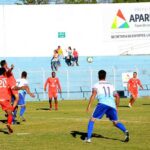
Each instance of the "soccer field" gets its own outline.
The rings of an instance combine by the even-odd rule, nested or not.
[[[116,128],[104,117],[102,120],[95,123],[94,134],[92,139],[92,143],[86,143],[82,140],[85,136],[88,120],[92,112],[88,114],[85,112],[88,101],[59,101],[59,111],[54,110],[50,111],[48,109],[48,102],[27,102],[27,110],[25,116],[27,122],[22,122],[18,125],[13,125],[14,133],[9,135],[4,132],[5,124],[1,122],[6,119],[2,110],[0,113],[1,114],[0,121],[1,119],[0,128],[1,129],[0,136],[0,150],[49,150],[105,150],[146,150],[150,149],[150,143],[149,145],[150,137],[150,99],[146,98],[136,100],[135,106],[131,109],[127,107],[128,102],[127,99],[122,99],[120,104],[119,111],[119,116],[120,120],[124,123],[130,132],[131,140],[127,143],[121,142],[124,140],[124,136],[122,132]],[[96,104],[96,100],[93,106],[93,108]]]

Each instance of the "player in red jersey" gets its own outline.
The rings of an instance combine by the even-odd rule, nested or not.
[[[11,104],[11,89],[13,89],[14,90],[16,85],[12,82],[10,82],[10,81],[7,77],[5,68],[0,68],[0,104],[2,108],[7,114],[7,126],[9,133],[12,133],[13,131],[11,127],[13,116],[12,117],[12,112],[14,109],[14,108]]]
[[[59,80],[56,76],[56,73],[54,72],[52,72],[52,77],[49,77],[46,81],[44,86],[44,90],[45,92],[48,84],[48,94],[49,98],[50,110],[52,110],[52,98],[54,98],[55,104],[55,110],[58,110],[58,104],[57,95],[59,91],[61,94],[61,88]]]
[[[11,90],[26,90],[27,93],[31,95],[29,96],[33,96],[35,95],[31,93],[29,87],[27,86],[17,87],[15,83],[11,82],[11,81],[7,76],[7,70],[6,72],[5,68],[0,68],[0,105],[2,108],[7,114],[7,126],[9,133],[13,133],[13,129],[11,127],[12,122],[13,118],[12,112],[13,112],[15,108],[11,105]]]
[[[7,77],[10,81],[12,85],[13,84],[16,85],[16,80],[12,72],[13,68],[14,70],[14,65],[11,65],[11,68],[9,68],[7,63],[6,60],[2,60],[1,63],[1,67],[4,68],[5,68]],[[17,105],[19,100],[19,94],[17,90],[11,90],[12,92],[12,96],[13,94],[15,101],[14,99],[13,105],[14,109]]]
[[[127,87],[128,85],[128,91],[130,92],[131,96],[129,103],[129,105],[127,106],[132,107],[133,105],[133,104],[137,98],[138,96],[138,86],[142,87],[140,88],[143,89],[143,87],[140,80],[137,78],[137,72],[134,72],[133,74],[133,78],[129,79],[128,83]]]

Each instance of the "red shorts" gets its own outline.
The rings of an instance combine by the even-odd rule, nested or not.
[[[5,101],[0,101],[0,106],[3,108],[1,109],[5,111],[6,110],[13,110],[13,106],[11,105],[10,100],[3,100]]]
[[[50,91],[49,94],[48,92],[49,98],[57,98],[57,92],[53,91]]]
[[[138,97],[138,92],[136,91],[130,91],[131,95],[132,96],[136,98]]]

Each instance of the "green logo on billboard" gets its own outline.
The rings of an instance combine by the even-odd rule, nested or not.
[[[66,37],[66,33],[64,32],[58,32],[58,38],[65,38]]]

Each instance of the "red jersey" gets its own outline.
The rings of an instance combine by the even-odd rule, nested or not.
[[[132,92],[138,92],[138,85],[141,86],[141,84],[140,80],[135,78],[131,78],[128,82],[129,90],[130,92],[134,91]]]
[[[74,57],[78,57],[78,52],[77,51],[73,51],[73,55]]]
[[[48,83],[49,87],[48,88],[49,93],[50,91],[53,92],[58,92],[59,89],[61,92],[61,88],[60,83],[58,78],[54,78],[50,77],[50,79],[49,77],[45,83],[44,88],[46,88]]]
[[[11,90],[16,84],[15,85],[12,81],[11,83],[10,80],[6,77],[2,75],[0,77],[0,101],[9,100],[11,99]]]

